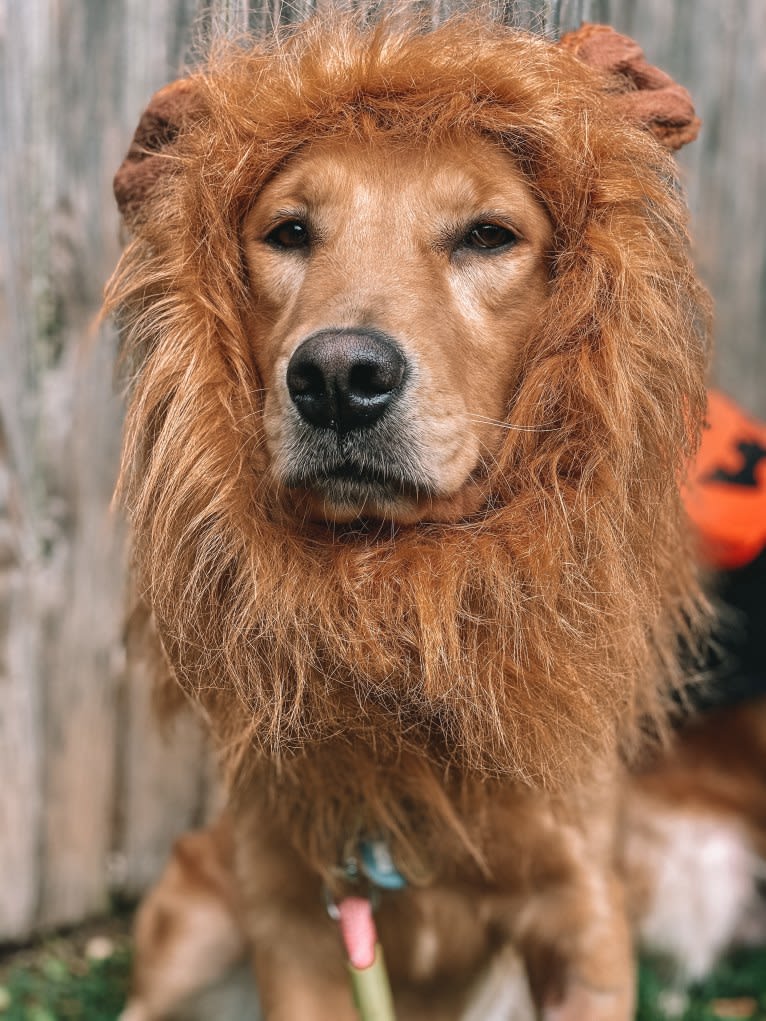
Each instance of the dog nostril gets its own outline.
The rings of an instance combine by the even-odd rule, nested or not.
[[[323,331],[310,337],[297,348],[289,362],[286,380],[291,399],[302,417],[311,424],[323,428],[333,428],[340,433],[370,425],[380,418],[395,398],[404,380],[406,364],[403,354],[393,340],[378,331]]]
[[[320,368],[316,365],[309,363],[293,366],[291,362],[291,367],[288,371],[288,387],[292,397],[309,397],[321,399],[325,390],[325,379]]]
[[[404,365],[402,358],[398,364],[395,360],[378,360],[361,361],[353,365],[349,373],[348,384],[349,394],[352,398],[372,398],[392,392],[401,383]]]

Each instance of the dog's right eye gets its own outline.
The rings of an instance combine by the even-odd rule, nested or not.
[[[517,235],[510,229],[491,222],[475,224],[462,240],[462,246],[466,248],[481,251],[491,251],[511,246],[519,240]]]
[[[288,220],[279,224],[266,235],[265,242],[273,247],[281,249],[296,249],[307,247],[310,242],[310,236],[306,224],[299,220]]]

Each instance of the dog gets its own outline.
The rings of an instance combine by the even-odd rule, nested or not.
[[[704,419],[709,305],[689,258],[685,213],[668,151],[697,131],[688,97],[622,36],[590,25],[560,46],[474,18],[431,29],[384,20],[367,28],[341,17],[310,22],[282,40],[220,46],[200,69],[153,97],[114,185],[131,238],[107,290],[107,304],[121,323],[129,389],[120,491],[131,521],[136,583],[154,618],[175,683],[204,713],[219,749],[228,792],[236,913],[226,908],[233,952],[249,952],[267,1021],[350,1021],[355,1015],[339,932],[326,907],[360,890],[356,867],[371,841],[383,846],[404,889],[371,894],[401,1018],[464,1017],[481,977],[513,952],[522,959],[534,1010],[547,1021],[628,1021],[635,1001],[630,909],[618,863],[625,766],[668,731],[669,709],[707,616],[679,489]]]

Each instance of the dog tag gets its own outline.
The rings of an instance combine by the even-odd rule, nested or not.
[[[367,878],[373,885],[382,889],[391,890],[403,889],[407,884],[406,880],[396,868],[387,845],[383,840],[365,840],[360,842],[359,849],[361,870]]]

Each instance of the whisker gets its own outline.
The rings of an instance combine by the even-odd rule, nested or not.
[[[532,426],[506,422],[480,415],[468,413],[466,417],[473,421],[499,428],[511,431],[534,432],[551,432],[556,431],[557,426]]]

